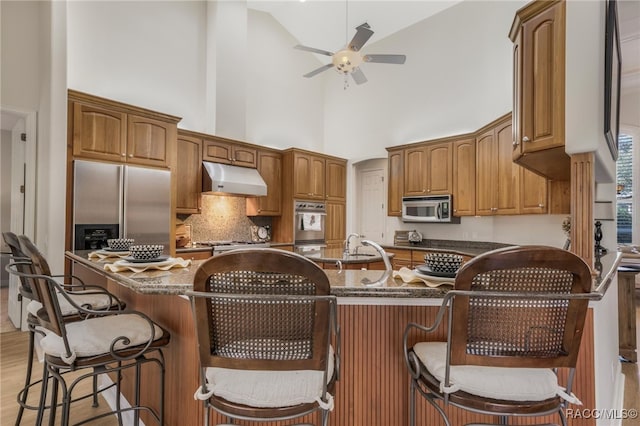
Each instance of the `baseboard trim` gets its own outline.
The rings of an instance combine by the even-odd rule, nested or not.
[[[616,367],[614,387],[614,393],[612,403],[615,412],[620,413],[623,411],[625,382],[625,378],[624,374],[622,374],[620,362],[618,362]],[[608,426],[622,426],[622,419],[618,416],[614,419],[603,419],[603,422],[597,421],[597,425]]]
[[[102,395],[106,402],[112,410],[115,410],[116,404],[116,398],[117,398],[115,386],[111,386],[113,382],[107,374],[100,374],[98,377],[98,387]],[[128,411],[123,413],[122,414],[123,425],[134,425],[134,411]],[[131,408],[130,404],[124,396],[120,393],[120,404],[121,408]],[[140,426],[145,426],[144,422],[140,419]]]

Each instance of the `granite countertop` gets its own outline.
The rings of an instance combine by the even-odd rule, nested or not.
[[[393,245],[382,245],[383,248],[398,249],[406,249],[426,251],[442,251],[451,252],[472,257],[476,256],[489,251],[513,245],[514,244],[508,244],[491,242],[471,241],[424,239],[418,243],[401,243]]]
[[[375,270],[325,270],[331,285],[331,293],[339,297],[406,299],[428,299],[441,298],[453,287],[449,284],[434,288],[419,284],[406,284],[402,280],[393,278],[389,276],[376,286],[372,286],[364,283],[374,283],[384,277],[385,271]],[[118,259],[102,260],[88,259],[89,249],[84,251],[66,252],[65,256],[71,260],[77,262],[102,275],[138,293],[164,295],[184,295],[186,291],[191,290],[194,276],[197,269],[205,260],[195,260],[186,268],[173,268],[167,271],[155,270],[140,272],[111,272],[104,269],[105,264],[113,262]],[[595,266],[592,299],[597,300],[602,298],[611,284],[622,259],[622,253],[617,252],[596,259]]]
[[[191,261],[191,265],[185,268],[173,268],[167,271],[154,270],[142,272],[111,272],[104,269],[105,264],[110,263],[118,259],[102,260],[89,259],[88,254],[92,251],[84,250],[85,251],[66,252],[65,256],[73,261],[81,264],[122,285],[138,293],[165,295],[184,295],[186,291],[191,290],[196,269],[207,260],[199,260]],[[366,271],[362,270],[325,270],[331,284],[331,293],[340,297],[381,297],[410,299],[415,298],[441,298],[452,286],[446,285],[436,288],[430,288],[420,284],[407,284],[389,277],[379,286],[369,286],[361,282],[376,282],[382,277],[385,271],[375,270]]]
[[[176,248],[176,252],[177,254],[181,253],[198,252],[205,252],[207,251],[212,252],[212,247],[210,246],[199,244],[190,244],[184,247]]]

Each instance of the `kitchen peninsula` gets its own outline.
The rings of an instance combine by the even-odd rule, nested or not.
[[[383,275],[384,271],[342,270],[327,270],[333,293],[338,296],[338,318],[342,333],[341,375],[337,384],[335,408],[331,415],[331,424],[344,426],[361,425],[385,426],[407,424],[408,375],[402,353],[402,335],[407,322],[432,323],[444,294],[451,286],[431,288],[388,278],[382,285],[374,287],[363,284],[363,280],[376,281]],[[189,267],[161,271],[112,273],[104,270],[105,261],[89,260],[85,252],[67,252],[66,257],[73,263],[73,272],[88,282],[104,286],[127,302],[127,307],[145,312],[169,330],[172,335],[172,341],[165,351],[167,369],[166,378],[165,411],[168,425],[187,424],[198,424],[203,415],[201,403],[192,399],[193,391],[199,386],[197,346],[189,300],[182,295],[192,287],[192,280],[196,269],[203,261],[193,261]],[[590,308],[587,318],[574,390],[584,404],[583,408],[595,408],[593,312]],[[621,259],[612,254],[602,260],[604,274],[595,280],[598,291],[605,293]],[[439,424],[439,416],[425,401],[418,401],[417,413],[420,424]],[[490,422],[491,417],[474,415],[452,408],[452,421],[456,424],[475,421]],[[445,329],[433,334],[432,339],[446,340]],[[591,425],[591,419],[577,419],[572,425]],[[313,415],[303,421],[318,422]],[[125,396],[129,394],[125,387]]]

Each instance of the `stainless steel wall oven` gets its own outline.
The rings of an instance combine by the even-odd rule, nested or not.
[[[324,202],[302,201],[294,201],[294,246],[324,245],[326,241],[325,236],[326,207]]]

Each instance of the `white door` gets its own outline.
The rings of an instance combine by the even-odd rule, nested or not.
[[[36,128],[36,113],[9,108],[1,107],[2,130],[11,133],[10,138],[2,138],[2,144],[10,144],[10,150],[3,146],[3,154],[10,152],[10,173],[2,173],[3,181],[8,178],[8,185],[1,186],[9,192],[8,197],[9,203],[3,202],[1,214],[2,218],[9,216],[8,227],[6,219],[2,223],[3,230],[7,228],[18,235],[25,234],[34,240],[35,220],[35,212]],[[26,305],[30,300],[19,300],[19,279],[11,274],[9,278],[9,288],[7,312],[12,323],[26,331]],[[8,164],[3,157],[2,164]],[[3,196],[3,201],[7,200]]]
[[[386,210],[384,169],[368,169],[359,172],[359,186],[358,190],[359,196],[359,233],[363,235],[368,239],[378,242],[382,242],[384,238]]]
[[[10,142],[11,164],[11,169],[9,185],[10,189],[10,206],[3,205],[3,215],[7,213],[7,207],[9,211],[10,223],[9,229],[13,232],[19,235],[24,233],[24,194],[23,190],[24,186],[25,166],[25,143],[21,141],[21,136],[25,131],[25,122],[23,118],[19,118],[11,130],[11,136],[10,141],[3,140],[4,143]],[[22,322],[22,304],[19,299],[18,295],[19,281],[15,275],[9,275],[9,294],[7,311],[10,319],[14,326],[20,327]]]

